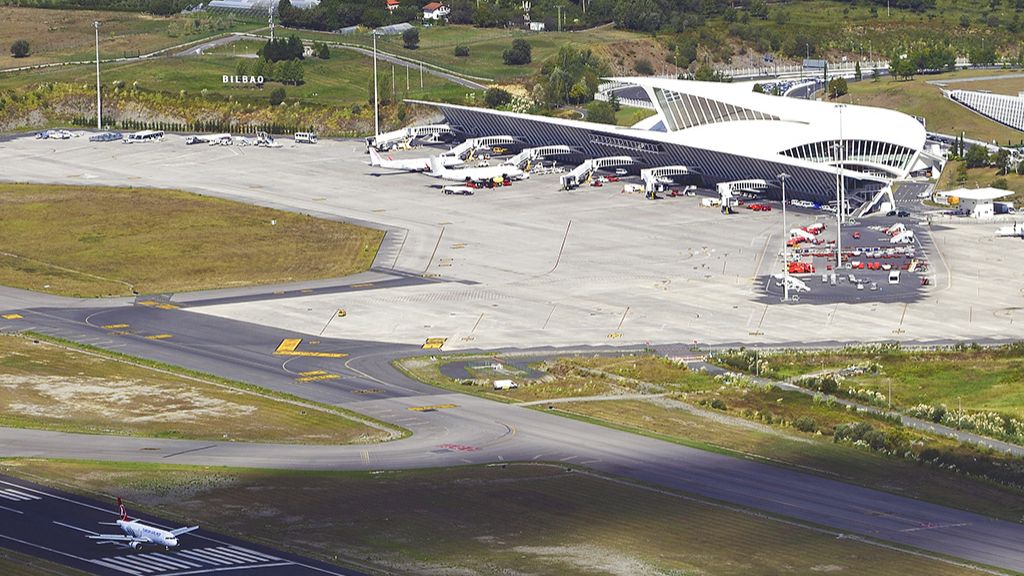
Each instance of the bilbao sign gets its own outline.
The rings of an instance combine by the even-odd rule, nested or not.
[[[262,85],[264,82],[264,78],[262,75],[258,76],[248,75],[223,75],[222,80],[223,84],[232,84],[255,85]]]

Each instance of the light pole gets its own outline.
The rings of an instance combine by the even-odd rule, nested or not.
[[[379,103],[378,88],[377,65],[377,36],[376,29],[372,30],[373,42],[373,73],[374,95],[374,124],[375,130],[374,135],[375,139],[380,134],[379,121]]]
[[[783,250],[784,270],[784,278],[783,285],[784,289],[783,302],[789,302],[789,271],[788,251],[789,243],[786,210],[786,197],[785,180],[791,176],[786,173],[781,173],[776,176],[781,181],[782,193],[783,227],[783,232],[784,246]]]
[[[95,35],[96,72],[96,90],[97,106],[96,110],[97,114],[97,129],[102,130],[101,101],[100,65],[99,53],[98,34],[100,25],[100,21],[94,21]]]
[[[841,178],[842,162],[845,155],[843,152],[842,129],[842,109],[846,106],[843,104],[837,104],[839,115],[839,141],[834,145],[836,164],[836,182],[837,204],[836,208],[837,220],[836,269],[838,270],[842,268],[842,229],[843,215],[845,211],[842,176]]]

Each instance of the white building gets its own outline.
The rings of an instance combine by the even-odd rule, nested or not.
[[[853,206],[869,201],[894,180],[942,164],[942,160],[924,151],[926,128],[912,116],[891,110],[773,96],[753,92],[753,83],[717,83],[655,78],[616,78],[610,80],[629,86],[623,94],[633,99],[647,97],[657,114],[630,128],[595,123],[428,102],[439,109],[458,136],[512,135],[530,146],[565,144],[578,151],[581,159],[628,155],[641,167],[685,166],[699,185],[713,189],[717,183],[758,179],[771,183],[767,195],[780,196],[778,174],[788,173],[787,195],[823,204],[836,199],[837,178],[842,178],[847,199]]]
[[[959,201],[955,204],[959,212],[966,216],[977,218],[991,218],[995,216],[994,201],[1013,194],[1013,192],[1001,189],[988,187],[988,188],[969,189],[963,188],[941,193],[952,206],[956,197]]]
[[[445,18],[450,14],[451,8],[439,2],[431,2],[423,6],[423,20],[440,20]]]

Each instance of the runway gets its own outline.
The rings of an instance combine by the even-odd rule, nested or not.
[[[118,518],[112,502],[101,502],[0,475],[0,546],[38,557],[82,571],[103,576],[181,576],[203,574],[294,576],[364,576],[359,572],[345,569],[213,533],[203,529],[181,537],[180,547],[170,551],[149,546],[137,551],[121,544],[101,543],[87,538],[88,535],[120,533],[116,526],[101,525]],[[137,518],[148,525],[168,529],[178,527],[156,518],[140,516],[129,510],[130,517]]]

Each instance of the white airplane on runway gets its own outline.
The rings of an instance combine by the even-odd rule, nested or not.
[[[430,175],[444,179],[463,182],[468,181],[476,182],[493,180],[497,178],[513,180],[522,180],[528,178],[529,174],[514,166],[508,165],[486,166],[457,169],[447,169],[438,157],[430,157]]]
[[[384,158],[380,154],[372,145],[369,149],[371,166],[397,170],[424,172],[431,170],[431,158],[429,157],[402,159],[395,160],[390,157]],[[442,157],[441,162],[442,166],[448,168],[463,165],[464,161],[457,157]]]
[[[87,535],[88,538],[100,541],[99,543],[127,543],[133,550],[140,550],[145,545],[162,546],[169,550],[178,546],[178,536],[197,530],[200,526],[184,527],[171,530],[167,530],[143,524],[137,519],[130,519],[119,496],[117,500],[120,516],[114,523],[102,523],[106,525],[116,525],[125,533],[121,534],[103,534]]]

